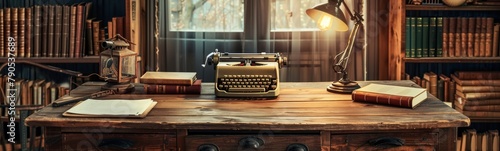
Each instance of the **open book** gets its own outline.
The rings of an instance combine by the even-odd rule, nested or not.
[[[74,117],[125,117],[140,118],[144,118],[151,110],[157,103],[151,99],[126,100],[126,99],[101,100],[92,99],[88,99],[80,102],[65,112],[64,111],[63,116]]]

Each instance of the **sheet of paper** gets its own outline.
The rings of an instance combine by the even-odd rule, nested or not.
[[[153,101],[152,99],[148,99],[130,100],[123,99],[105,100],[88,99],[74,106],[65,112],[76,114],[99,115],[138,115],[143,113]]]

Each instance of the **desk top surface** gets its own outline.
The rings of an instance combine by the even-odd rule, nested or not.
[[[113,99],[119,98],[128,99],[153,98],[158,103],[144,119],[124,118],[87,118],[63,117],[62,113],[75,104],[58,107],[47,106],[31,115],[26,120],[26,124],[31,125],[54,127],[103,127],[153,129],[201,129],[252,130],[260,130],[264,129],[281,130],[381,130],[408,129],[417,129],[459,127],[469,126],[470,122],[469,118],[446,105],[441,101],[432,96],[414,109],[403,108],[372,104],[353,102],[350,94],[338,94],[327,92],[326,88],[331,82],[281,82],[281,93],[278,98],[269,100],[253,100],[222,98],[216,98],[213,94],[213,83],[202,83],[202,95],[157,95],[131,94],[111,95],[102,98]],[[88,83],[72,91],[71,95],[83,95],[100,90],[100,83]],[[371,83],[382,83],[407,86],[416,86],[410,81],[362,81],[358,83],[362,86]]]

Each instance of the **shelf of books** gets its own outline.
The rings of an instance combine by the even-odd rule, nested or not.
[[[424,57],[420,58],[404,58],[404,61],[408,63],[500,63],[500,57]]]
[[[444,5],[440,4],[442,5],[406,5],[406,10],[417,10],[426,11],[430,10],[443,11],[486,11],[499,10],[500,8],[500,6],[484,5],[472,5],[456,7],[451,7]]]
[[[76,58],[70,58],[52,57],[45,57],[27,58],[15,58],[15,61],[28,61],[38,63],[99,63],[100,59],[99,56],[84,56],[86,57]],[[8,61],[8,58],[4,57],[0,57],[0,63],[4,63]]]

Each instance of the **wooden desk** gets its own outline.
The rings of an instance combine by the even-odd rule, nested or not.
[[[394,140],[398,138],[404,140],[404,145],[390,149],[399,150],[454,150],[457,131],[457,127],[464,127],[469,126],[470,122],[469,118],[449,107],[434,97],[429,97],[425,102],[415,109],[410,109],[352,102],[350,95],[343,95],[326,92],[326,87],[330,82],[309,82],[305,83],[281,83],[281,94],[277,99],[269,100],[255,100],[216,98],[213,94],[213,84],[203,84],[202,95],[149,95],[133,94],[108,96],[104,98],[119,98],[128,99],[151,98],[159,102],[146,118],[142,119],[118,118],[74,118],[62,117],[61,113],[73,106],[69,105],[55,108],[48,106],[28,117],[25,123],[31,126],[46,126],[46,136],[45,145],[47,150],[67,150],[78,149],[85,150],[98,148],[105,149],[124,147],[133,150],[163,150],[194,151],[199,150],[200,146],[217,146],[220,150],[227,151],[241,150],[245,147],[258,146],[256,143],[265,143],[260,145],[259,150],[281,151],[293,145],[298,146],[304,145],[311,151],[324,150],[374,150],[381,146],[370,145],[368,141],[380,138],[389,138],[383,140]],[[96,91],[100,88],[90,83],[73,90],[73,95],[80,95]],[[378,81],[398,85],[415,86],[411,81]],[[369,82],[360,82],[362,86]]]

